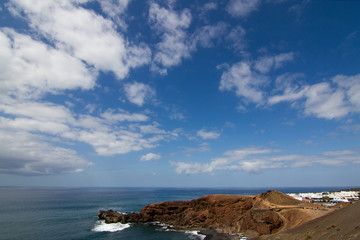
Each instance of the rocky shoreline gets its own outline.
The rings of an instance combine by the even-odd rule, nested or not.
[[[200,231],[199,233],[206,236],[204,239],[205,240],[230,240],[234,239],[230,236],[226,234],[220,233],[214,230],[202,230],[204,231]]]
[[[269,191],[262,194],[251,196],[225,195],[210,195],[188,201],[174,201],[152,204],[145,207],[138,213],[123,214],[111,210],[98,212],[98,217],[105,220],[106,223],[143,223],[158,222],[174,226],[177,229],[195,229],[199,230],[206,235],[206,240],[211,239],[240,239],[235,235],[242,233],[251,238],[275,233],[298,226],[315,218],[326,214],[328,210],[314,204],[301,202],[277,191]]]

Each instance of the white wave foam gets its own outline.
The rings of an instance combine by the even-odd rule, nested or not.
[[[97,232],[114,232],[121,231],[125,229],[130,227],[130,224],[112,223],[105,223],[105,221],[103,220],[98,220],[92,230],[92,231]]]
[[[193,231],[181,230],[169,229],[164,230],[167,231],[182,232],[184,233],[190,237],[190,239],[195,240],[204,240],[206,237],[206,235],[200,234],[199,231]]]
[[[204,240],[206,236],[207,235],[200,234],[199,231],[185,231],[186,234],[194,236],[196,240],[197,239]]]
[[[156,226],[160,226],[161,228],[161,230],[166,231],[176,231],[172,228],[174,227],[171,225],[159,222],[152,222],[151,224],[155,225]]]
[[[195,230],[192,231],[188,230],[181,230],[174,228],[174,226],[167,224],[159,222],[152,222],[153,225],[161,227],[162,228],[157,230],[160,231],[164,231],[177,232],[181,232],[187,235],[193,240],[204,240],[206,236],[207,235],[200,234],[200,232]]]

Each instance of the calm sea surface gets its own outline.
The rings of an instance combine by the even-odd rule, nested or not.
[[[250,195],[261,193],[269,189],[221,189],[173,188],[67,188],[23,187],[0,187],[0,239],[18,240],[29,239],[115,239],[174,240],[202,239],[200,237],[190,233],[165,231],[161,227],[148,224],[129,225],[115,224],[106,224],[98,220],[97,215],[98,211],[111,209],[126,213],[139,211],[145,206],[151,203],[176,200],[189,200],[210,194],[227,194]],[[311,192],[335,190],[341,188],[276,188],[283,192]]]

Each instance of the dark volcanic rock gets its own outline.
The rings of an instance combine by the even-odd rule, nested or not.
[[[232,239],[226,234],[220,233],[214,230],[205,230],[200,232],[200,234],[206,235],[207,236],[203,239],[206,240],[227,240]]]
[[[149,222],[144,220],[139,218],[141,217],[138,213],[126,214],[119,213],[115,211],[111,210],[106,211],[100,210],[98,214],[99,219],[104,219],[105,221],[105,223],[115,223],[119,222],[124,224],[130,222]]]
[[[116,212],[112,210],[105,211],[101,210],[100,211],[98,214],[98,216],[100,219],[104,219],[106,223],[110,223],[123,222],[122,219],[124,215],[120,213]]]

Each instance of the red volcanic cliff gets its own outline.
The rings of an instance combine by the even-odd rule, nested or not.
[[[139,213],[125,214],[118,213],[111,210],[107,211],[100,211],[98,215],[100,219],[105,219],[106,223],[119,222],[124,223],[131,222],[135,223],[154,222],[159,222],[168,224],[178,228],[195,229],[214,229],[220,232],[231,234],[242,232],[252,236],[263,235],[275,233],[281,230],[292,228],[327,213],[327,210],[315,204],[304,203],[294,199],[278,191],[267,191],[269,192],[253,196],[221,195],[212,195],[206,196],[190,201],[173,201],[151,204],[142,209]]]

